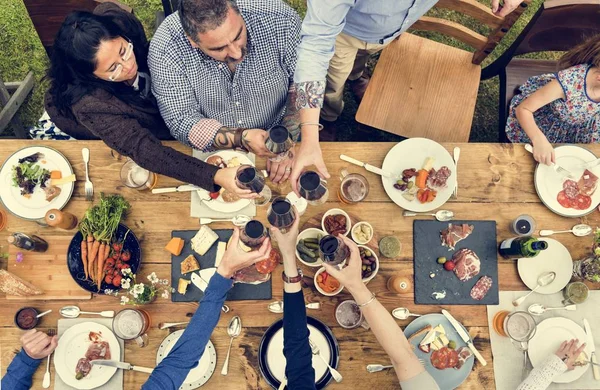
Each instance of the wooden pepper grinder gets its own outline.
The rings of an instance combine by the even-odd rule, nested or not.
[[[387,287],[390,292],[403,295],[406,294],[412,294],[413,290],[413,283],[411,275],[404,273],[400,273],[400,274],[390,277],[387,282]]]
[[[70,213],[61,211],[57,209],[52,209],[47,212],[45,216],[45,220],[48,226],[55,227],[63,229],[68,230],[74,229],[78,225],[78,220],[76,216]]]

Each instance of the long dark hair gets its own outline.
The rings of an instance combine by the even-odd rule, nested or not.
[[[69,117],[73,117],[71,107],[83,97],[98,89],[104,90],[129,104],[144,105],[144,100],[130,87],[121,82],[112,82],[102,80],[92,75],[96,68],[96,55],[101,42],[108,41],[121,37],[132,41],[139,71],[147,71],[147,42],[141,29],[141,38],[137,26],[132,26],[128,34],[125,30],[128,26],[123,23],[131,23],[127,16],[115,20],[115,15],[107,16],[96,15],[88,12],[77,11],[70,14],[63,23],[58,33],[54,43],[50,66],[47,75],[51,82],[49,91],[55,105],[60,113]]]
[[[559,61],[558,66],[560,70],[566,69],[573,66],[583,64],[587,64],[600,67],[600,33],[586,40],[565,53]]]

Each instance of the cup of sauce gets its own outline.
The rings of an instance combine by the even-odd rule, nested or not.
[[[39,322],[39,318],[37,318],[38,312],[35,308],[31,307],[24,307],[17,312],[15,316],[15,323],[17,327],[23,330],[29,330],[35,328]]]

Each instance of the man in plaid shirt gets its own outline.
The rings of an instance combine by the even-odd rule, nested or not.
[[[148,61],[152,78],[152,88],[162,116],[174,137],[183,143],[203,151],[238,148],[251,151],[260,156],[271,156],[265,147],[266,131],[275,125],[284,124],[295,136],[299,133],[295,111],[287,109],[295,105],[288,102],[296,64],[296,48],[300,40],[300,18],[293,9],[279,0],[181,0],[179,11],[171,15],[160,25],[151,42]],[[271,179],[276,182],[287,180],[294,160],[289,159],[280,163],[268,163]],[[235,171],[230,171],[216,183],[243,197],[252,196],[235,186]]]

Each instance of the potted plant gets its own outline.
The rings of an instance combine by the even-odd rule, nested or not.
[[[573,277],[577,280],[585,280],[596,283],[600,283],[600,228],[597,228],[594,233],[594,241],[592,249],[592,255],[580,260],[572,262],[574,266],[573,271]]]

